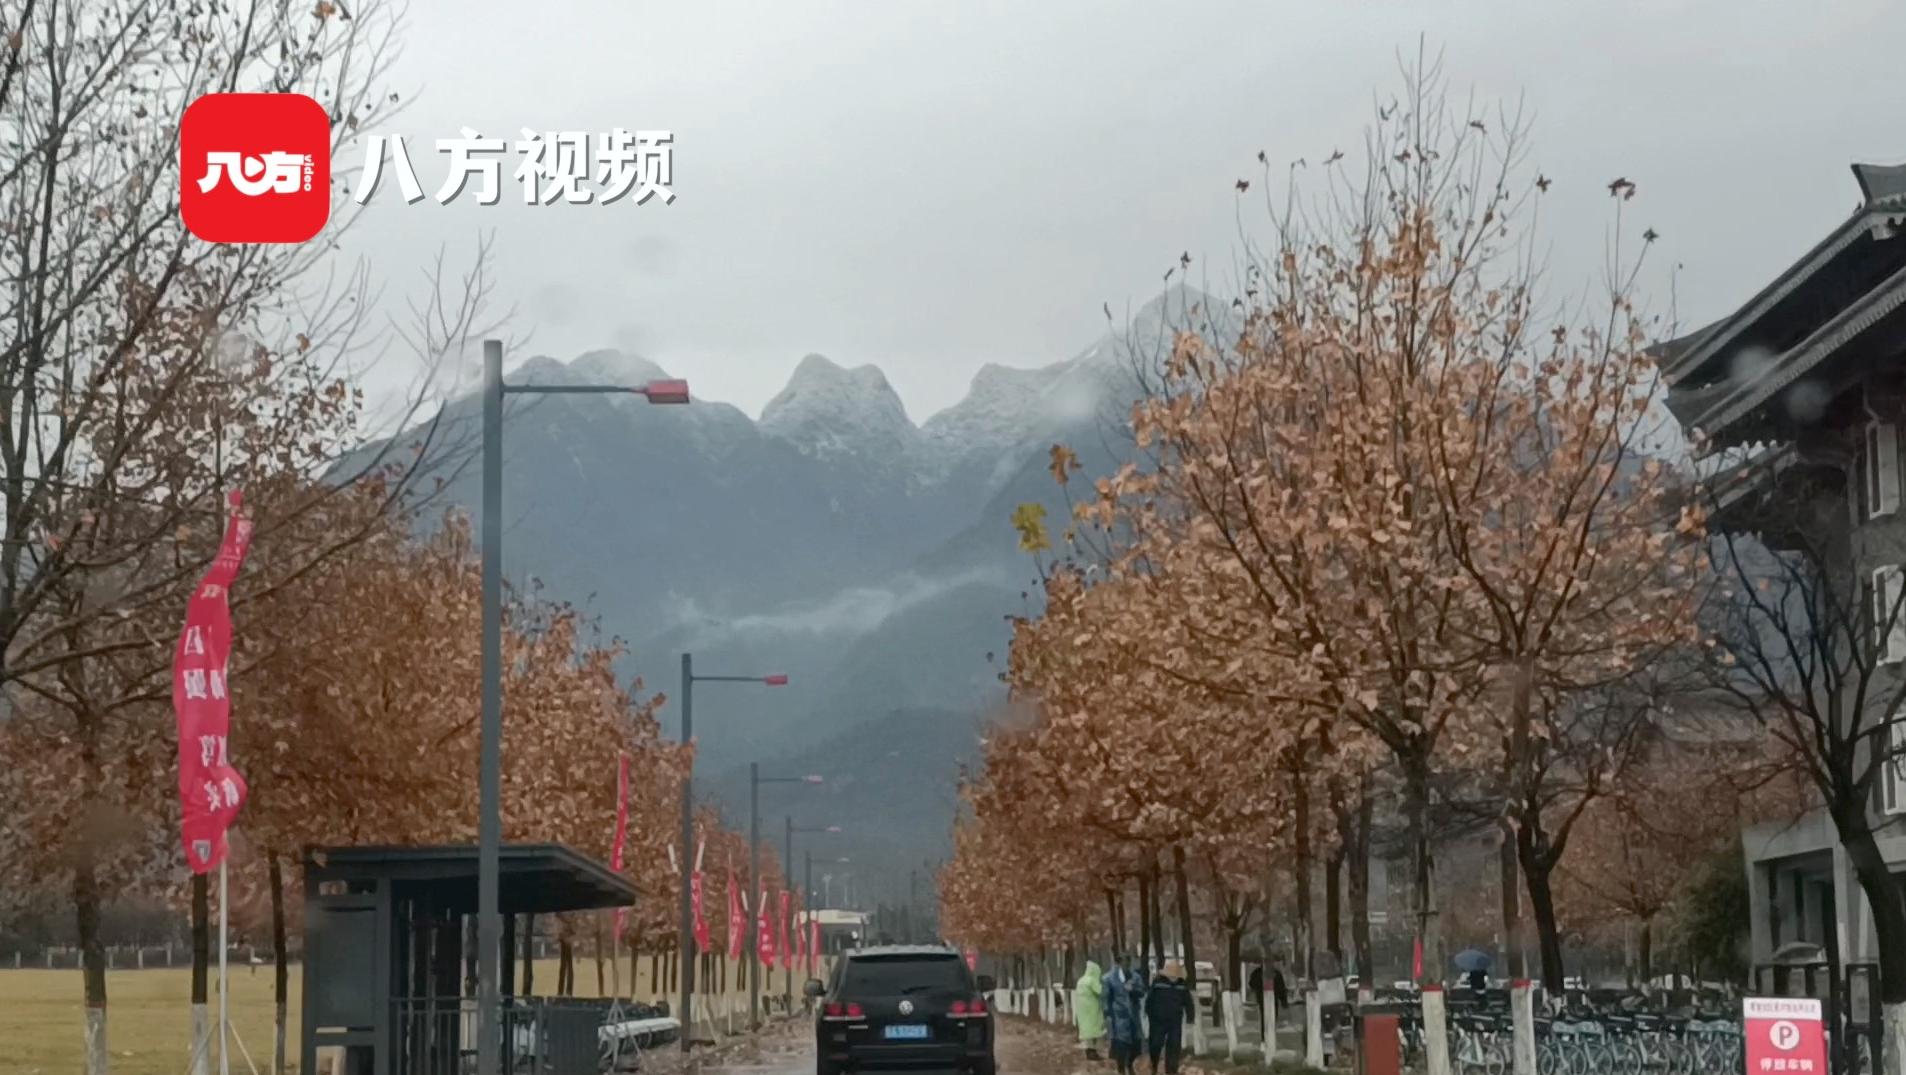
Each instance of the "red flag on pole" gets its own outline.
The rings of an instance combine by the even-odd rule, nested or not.
[[[791,891],[784,889],[780,891],[779,908],[779,918],[777,950],[780,954],[783,968],[791,968],[793,964],[793,954],[789,936],[793,900]]]
[[[695,943],[699,952],[706,953],[711,949],[711,930],[704,913],[704,892],[705,884],[703,871],[697,869],[692,874],[691,885],[693,912],[693,930]]]
[[[762,890],[758,895],[756,916],[757,924],[757,955],[764,967],[773,969],[775,956],[775,942],[769,908],[768,891]]]
[[[610,864],[613,871],[620,875],[623,869],[628,817],[629,757],[624,754],[619,757],[617,792],[617,807]],[[614,917],[614,935],[618,938],[622,936],[625,927],[627,908],[617,908]]]
[[[747,925],[740,892],[736,884],[733,868],[730,865],[727,876],[728,906],[727,936],[728,940],[728,959],[733,960],[739,959],[743,953],[745,930]]]
[[[178,727],[182,841],[190,869],[198,875],[212,871],[224,860],[227,849],[226,835],[247,795],[246,782],[230,764],[227,746],[230,718],[228,675],[232,630],[228,599],[229,589],[247,556],[253,524],[240,513],[241,497],[235,492],[229,498],[231,513],[218,553],[190,598],[174,657],[172,695]]]
[[[1420,936],[1413,939],[1412,979],[1420,984],[1423,979],[1423,951],[1422,940]]]

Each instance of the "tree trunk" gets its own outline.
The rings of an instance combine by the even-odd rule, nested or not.
[[[1335,959],[1340,969],[1343,964],[1343,954],[1341,940],[1341,874],[1345,858],[1340,844],[1327,858],[1327,868],[1325,902],[1326,936],[1325,947]]]
[[[1517,828],[1519,861],[1530,900],[1531,913],[1537,933],[1542,979],[1546,991],[1554,997],[1561,994],[1565,977],[1563,956],[1551,885],[1552,863],[1542,849],[1536,846],[1537,829],[1526,822]]]
[[[210,1075],[213,1044],[210,1039],[212,1033],[208,1010],[208,988],[210,945],[209,902],[209,883],[207,874],[195,874],[191,881],[191,926],[192,936],[191,1009],[194,1050],[191,1071],[197,1075]]]
[[[535,918],[533,914],[525,914],[523,918],[523,966],[521,995],[526,997],[534,995],[535,933]]]
[[[1242,939],[1244,920],[1242,916],[1228,916],[1226,922],[1226,980],[1228,989],[1241,992],[1246,988],[1242,975]]]
[[[463,915],[463,944],[465,981],[463,991],[465,996],[476,996],[478,989],[478,933],[475,913]]]
[[[1518,864],[1518,849],[1513,822],[1504,817],[1499,823],[1501,834],[1499,844],[1499,871],[1501,910],[1503,928],[1504,968],[1512,978],[1524,978],[1528,976],[1526,952],[1522,937],[1520,906],[1521,897]]]
[[[568,936],[564,935],[559,940],[558,994],[563,997],[572,997],[575,993],[574,947]]]
[[[1195,1015],[1197,993],[1198,973],[1195,952],[1193,919],[1186,865],[1186,855],[1181,845],[1175,845],[1171,848],[1184,969]]]
[[[1371,830],[1373,819],[1373,797],[1370,793],[1367,775],[1359,780],[1358,801],[1348,857],[1351,929],[1360,982],[1359,995],[1370,995],[1374,989],[1375,979],[1370,928],[1370,906],[1369,862]]]
[[[85,1063],[87,1075],[108,1075],[110,1065],[107,1032],[106,956],[100,935],[100,897],[93,849],[88,836],[82,835],[78,841],[73,883],[77,932],[83,973]]]
[[[1434,866],[1429,819],[1430,796],[1428,756],[1420,750],[1411,750],[1397,759],[1404,772],[1405,807],[1412,858],[1411,892],[1416,920],[1416,933],[1421,943],[1425,978],[1433,982],[1441,980],[1444,961],[1441,949],[1440,925],[1434,899]]]
[[[1638,959],[1640,975],[1644,988],[1650,988],[1649,984],[1654,976],[1652,968],[1652,957],[1653,939],[1651,918],[1643,918],[1640,923],[1638,946]]]
[[[606,986],[603,933],[600,915],[592,916],[594,940],[594,958],[597,981],[597,997],[607,996]],[[620,993],[618,981],[617,993]]]
[[[1294,881],[1296,905],[1295,930],[1299,951],[1294,954],[1305,975],[1314,977],[1313,958],[1313,936],[1312,877],[1313,869],[1308,784],[1305,774],[1298,770],[1292,774],[1294,786]]]
[[[1141,872],[1137,880],[1139,901],[1138,916],[1139,945],[1137,950],[1142,962],[1147,959],[1151,950],[1151,911],[1150,907],[1153,897],[1148,876]]]
[[[1906,1074],[1906,900],[1902,900],[1901,887],[1878,851],[1876,841],[1863,816],[1848,825],[1836,818],[1836,823],[1873,916],[1875,939],[1880,965],[1880,991],[1884,1028],[1876,1070],[1886,1075]],[[1853,807],[1863,812],[1863,804]]]
[[[276,852],[268,851],[267,856],[271,911],[271,925],[274,954],[274,1034],[273,1075],[284,1075],[286,1068],[286,1023],[288,1007],[288,961],[282,859]]]
[[[1118,952],[1123,951],[1123,942],[1122,929],[1118,911],[1116,891],[1108,886],[1104,891],[1108,919],[1108,927],[1115,960]]]
[[[1166,957],[1166,950],[1163,923],[1162,904],[1164,900],[1164,891],[1161,872],[1155,855],[1148,855],[1147,867],[1151,878],[1151,934],[1153,938],[1154,952],[1157,964],[1161,969]]]

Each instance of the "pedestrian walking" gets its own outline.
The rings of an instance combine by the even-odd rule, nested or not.
[[[1277,1009],[1281,1012],[1289,1010],[1289,1000],[1287,983],[1281,967],[1274,966],[1272,972],[1273,995]]]
[[[1087,960],[1083,973],[1074,988],[1073,1001],[1079,1039],[1088,1060],[1098,1061],[1097,1044],[1106,1032],[1102,995],[1104,986],[1101,968],[1095,961]]]
[[[1167,963],[1145,995],[1145,1011],[1149,1025],[1148,1054],[1152,1075],[1158,1075],[1161,1053],[1164,1057],[1166,1075],[1177,1075],[1182,1051],[1183,1031],[1186,1014],[1191,1004],[1191,994],[1179,962],[1171,959]]]
[[[1264,971],[1262,965],[1253,967],[1249,977],[1247,1003],[1254,1005],[1261,1004],[1264,990]]]
[[[1143,983],[1131,967],[1132,958],[1127,955],[1116,958],[1113,968],[1104,976],[1102,995],[1109,1051],[1120,1075],[1132,1075],[1143,1041],[1141,1021],[1145,992]]]

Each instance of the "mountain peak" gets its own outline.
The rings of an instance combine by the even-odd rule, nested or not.
[[[840,455],[872,455],[892,461],[911,455],[918,435],[899,397],[879,368],[868,364],[846,369],[821,354],[809,353],[797,365],[786,386],[763,409],[759,424],[763,431],[791,443],[802,452],[820,459]]]
[[[585,378],[611,384],[636,387],[651,381],[669,379],[669,374],[656,363],[643,356],[613,349],[601,349],[587,352],[574,359],[569,365],[571,370]]]

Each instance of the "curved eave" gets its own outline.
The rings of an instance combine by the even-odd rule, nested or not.
[[[1866,204],[1736,311],[1691,336],[1675,342],[1682,346],[1663,349],[1672,355],[1664,360],[1661,372],[1670,385],[1678,384],[1711,364],[1744,330],[1760,321],[1779,303],[1790,296],[1863,236],[1878,236],[1906,226],[1906,195],[1891,196]]]
[[[1698,388],[1670,387],[1668,407],[1684,427],[1701,429],[1715,446],[1740,442],[1745,436],[1733,427],[1744,424],[1797,381],[1818,369],[1826,360],[1861,337],[1890,316],[1906,308],[1906,267],[1848,306],[1805,339],[1776,358],[1765,373]]]

